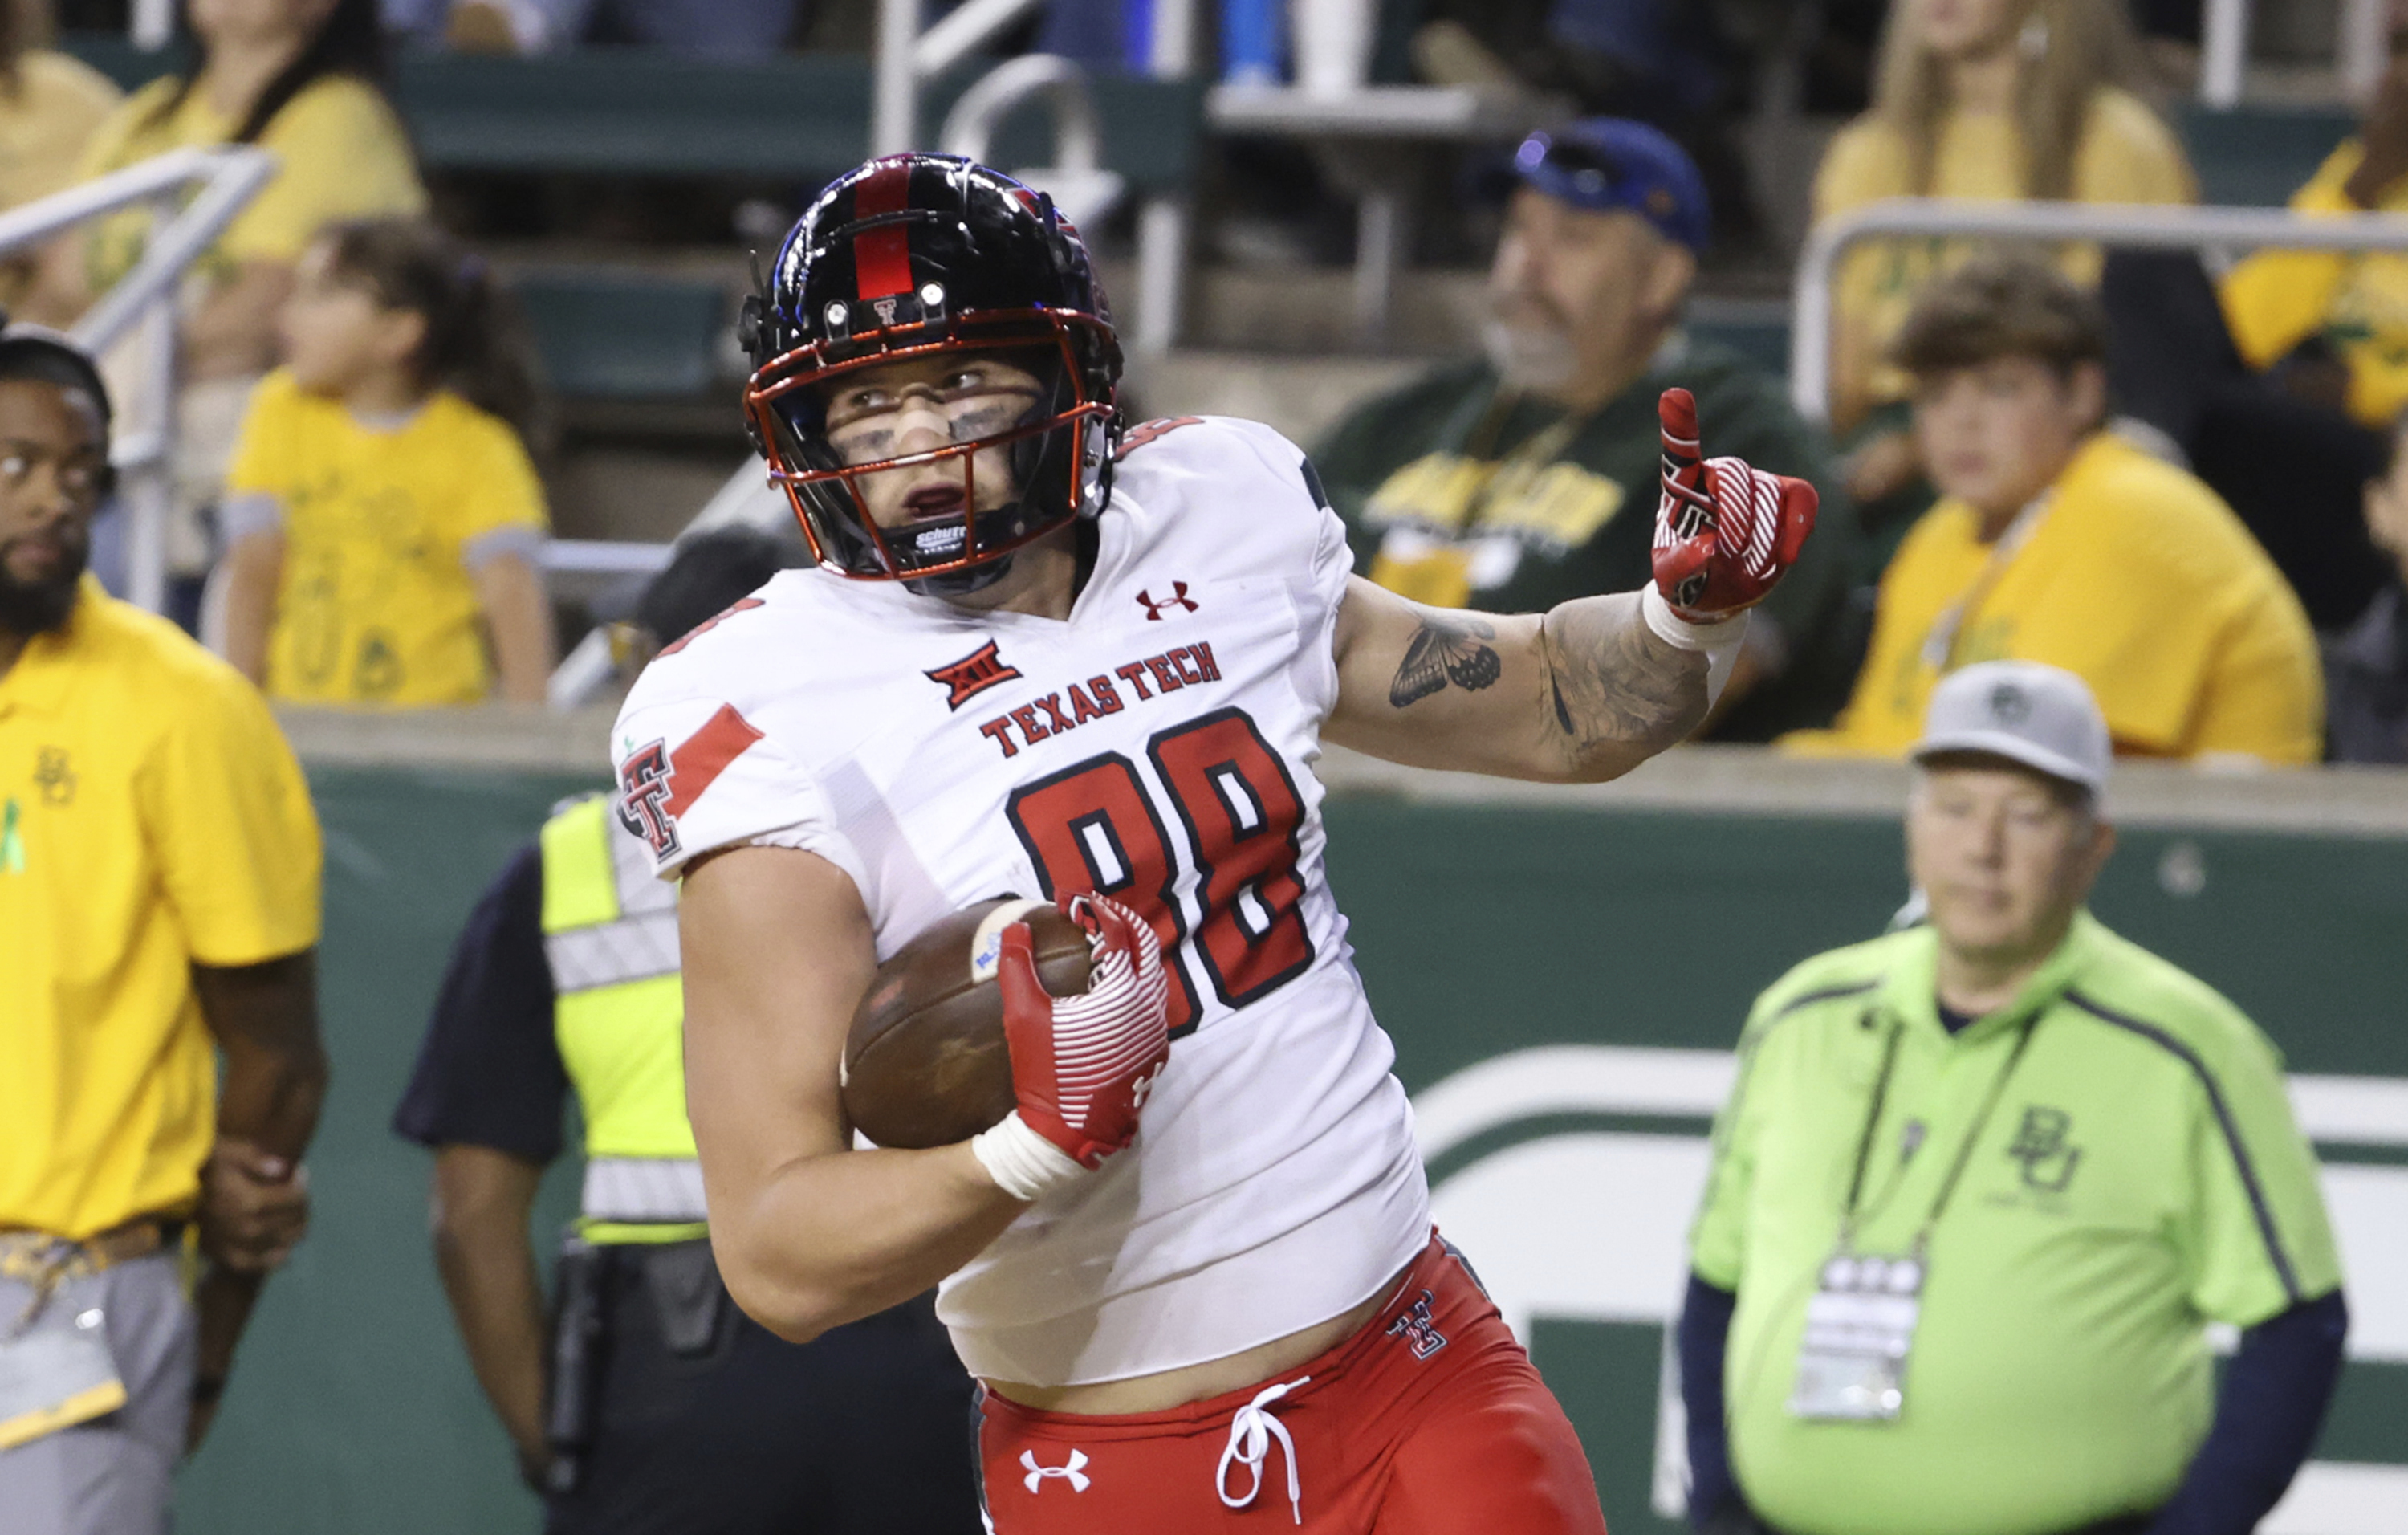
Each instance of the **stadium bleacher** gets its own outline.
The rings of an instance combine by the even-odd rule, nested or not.
[[[871,80],[867,58],[820,53],[743,62],[662,58],[617,50],[525,59],[408,55],[396,67],[394,93],[430,170],[783,179],[800,195],[865,153]],[[697,276],[624,260],[523,265],[511,272],[553,386],[568,401],[694,398],[724,385],[724,336],[741,279]],[[2281,206],[2350,129],[2351,116],[2339,107],[2262,103],[2218,110],[2189,104],[2177,116],[2207,203]],[[1105,74],[1093,82],[1109,165],[1140,195],[1187,192],[1196,184],[1207,133],[1201,83]],[[1780,369],[1788,352],[1785,311],[1763,301],[1704,301],[1692,328]],[[74,36],[65,47],[128,89],[166,71],[172,55],[136,50],[119,36]],[[1005,128],[996,156],[1009,165],[1042,158],[1042,128],[1029,113]],[[924,121],[937,122],[970,80],[967,69],[939,81],[922,102]]]

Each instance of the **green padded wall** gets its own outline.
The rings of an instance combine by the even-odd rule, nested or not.
[[[535,1530],[537,1504],[515,1485],[504,1442],[474,1386],[443,1303],[424,1239],[425,1155],[388,1131],[453,933],[485,882],[577,780],[479,773],[320,769],[312,775],[328,839],[323,1008],[335,1083],[310,1168],[318,1207],[313,1235],[269,1291],[246,1345],[211,1444],[182,1477],[178,1527],[187,1535],[375,1535]],[[1564,1041],[1728,1048],[1750,996],[1799,956],[1879,930],[1900,897],[1899,833],[1878,822],[1426,807],[1357,797],[1331,802],[1332,874],[1374,1002],[1398,1044],[1400,1075],[1412,1090],[1508,1049]],[[2408,1031],[2399,1027],[2398,937],[2408,915],[2408,861],[2397,841],[2239,834],[2129,833],[2096,904],[2107,922],[2195,970],[2247,1006],[2287,1050],[2294,1069],[2408,1077]],[[1589,1442],[1616,1535],[1660,1527],[1646,1510],[1659,1329],[1539,1318],[1533,1352]],[[2321,1453],[2338,1459],[2408,1461],[2408,1366],[2352,1365]],[[540,1225],[552,1230],[571,1208],[571,1168],[550,1182]],[[1480,1154],[1476,1144],[1440,1160],[1441,1177]]]

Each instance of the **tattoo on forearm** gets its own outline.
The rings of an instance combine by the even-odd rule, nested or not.
[[[1454,685],[1470,692],[1487,688],[1498,681],[1503,667],[1498,653],[1484,641],[1495,639],[1495,627],[1476,617],[1463,615],[1445,618],[1426,616],[1407,650],[1390,688],[1390,705],[1400,710]]]
[[[1541,630],[1555,723],[1577,751],[1610,743],[1668,745],[1694,729],[1705,714],[1707,662],[1703,655],[1675,650],[1653,637],[1633,604],[1609,605],[1593,600],[1562,606],[1547,615]]]

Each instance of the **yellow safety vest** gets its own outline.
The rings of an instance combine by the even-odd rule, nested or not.
[[[653,877],[647,850],[619,825],[604,796],[578,800],[554,813],[539,834],[543,869],[541,925],[554,986],[556,1042],[583,1112],[586,1162],[581,1198],[580,1234],[595,1244],[686,1241],[705,1234],[702,1178],[685,1103],[682,1064],[682,1001],[675,887]]]

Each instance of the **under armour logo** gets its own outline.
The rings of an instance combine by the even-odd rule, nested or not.
[[[1149,621],[1159,621],[1163,619],[1165,609],[1176,607],[1189,612],[1197,611],[1199,605],[1188,595],[1189,584],[1182,581],[1173,581],[1171,596],[1158,600],[1152,597],[1149,591],[1141,590],[1135,599],[1147,610]]]
[[[1131,1106],[1133,1111],[1142,1109],[1147,1102],[1155,1081],[1155,1075],[1150,1074],[1136,1078],[1131,1084]]]
[[[1393,1320],[1385,1330],[1387,1336],[1403,1338],[1417,1360],[1426,1360],[1445,1346],[1448,1341],[1435,1327],[1431,1313],[1433,1292],[1425,1288],[1408,1312]]]
[[[1988,698],[1989,711],[2000,724],[2011,727],[2022,724],[2030,714],[2030,703],[2028,696],[2019,685],[2012,682],[2002,682],[1994,687]]]
[[[1082,1450],[1072,1449],[1066,1464],[1058,1467],[1042,1466],[1037,1460],[1032,1450],[1024,1449],[1020,1460],[1027,1473],[1024,1480],[1027,1492],[1037,1494],[1047,1478],[1059,1478],[1067,1480],[1074,1493],[1084,1493],[1093,1480],[1084,1473],[1083,1469],[1090,1459]]]

